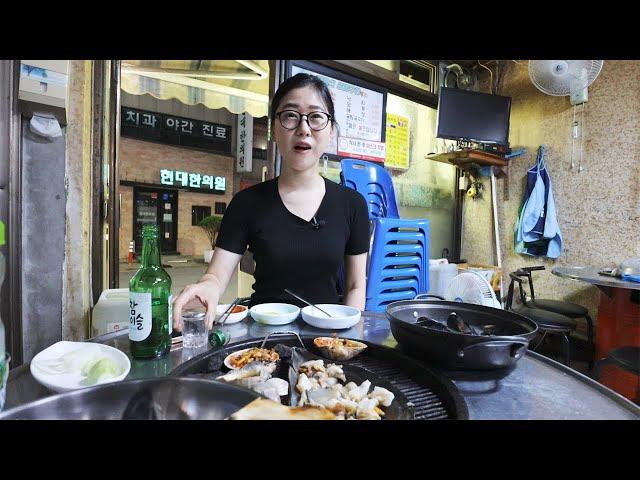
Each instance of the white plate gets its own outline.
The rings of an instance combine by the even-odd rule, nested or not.
[[[230,362],[231,358],[235,356],[240,355],[245,352],[256,347],[252,347],[248,348],[236,351],[228,355],[224,360],[224,365],[231,370],[239,369],[238,367],[234,367]]]
[[[251,349],[252,348],[247,348],[245,349],[239,350],[232,353],[227,356],[224,360],[224,365],[231,370],[239,369],[237,368],[239,367],[235,367],[230,363],[230,359],[235,356],[243,353]]]
[[[30,366],[31,373],[36,380],[47,388],[57,392],[65,392],[101,384],[115,382],[123,380],[129,373],[131,366],[129,358],[121,351],[117,349],[106,345],[88,342],[80,342],[60,341],[40,352],[32,359]],[[67,353],[81,349],[92,348],[96,348],[96,345],[100,351],[100,354],[104,354],[117,364],[123,370],[119,376],[102,380],[92,385],[88,385],[84,384],[86,377],[79,373],[67,373],[55,374],[49,373],[40,367],[44,362],[55,360]]]
[[[318,304],[316,305],[333,316],[329,317],[317,309],[311,306],[304,307],[301,311],[303,320],[307,323],[317,328],[326,329],[346,329],[355,325],[360,321],[361,313],[357,308],[338,304]]]
[[[251,315],[253,319],[260,323],[268,325],[282,325],[290,323],[296,320],[300,313],[300,308],[294,305],[283,303],[266,303],[253,306],[250,310]]]
[[[229,314],[229,315],[224,322],[224,325],[232,324],[237,323],[241,321],[248,316],[249,309],[245,306],[241,306],[244,310],[240,312],[234,313]],[[220,305],[217,305],[216,310],[216,320],[229,308],[230,304],[224,304]]]

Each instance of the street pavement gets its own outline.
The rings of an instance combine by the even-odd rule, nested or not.
[[[163,256],[162,262],[166,272],[171,276],[172,282],[172,295],[178,295],[186,285],[196,282],[205,272],[207,267],[201,259],[191,257]],[[134,263],[120,262],[119,267],[119,288],[128,288],[129,282],[141,265],[135,260]],[[237,271],[234,271],[227,288],[220,300],[220,304],[224,304],[233,302],[237,296],[238,288],[238,278]]]

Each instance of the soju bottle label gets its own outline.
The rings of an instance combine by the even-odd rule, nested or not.
[[[150,292],[146,293],[130,292],[130,313],[129,338],[133,341],[144,341],[149,335],[152,328],[152,298]]]
[[[173,297],[171,294],[168,299],[168,319],[169,335],[171,335],[173,330],[172,331],[173,313],[172,302]]]

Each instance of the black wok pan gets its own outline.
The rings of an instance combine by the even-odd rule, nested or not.
[[[392,334],[401,347],[410,353],[429,360],[443,368],[455,370],[486,370],[514,368],[518,359],[523,355],[530,341],[537,334],[537,325],[529,319],[510,311],[472,304],[444,301],[406,300],[388,304],[386,311]],[[456,332],[444,327],[438,328],[438,324],[446,325],[448,319],[453,312],[478,330],[491,331],[492,335],[479,335]],[[425,321],[426,317],[434,322]]]

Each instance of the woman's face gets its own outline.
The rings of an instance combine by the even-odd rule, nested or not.
[[[330,122],[323,130],[318,131],[310,129],[306,116],[301,119],[297,128],[290,130],[285,129],[277,118],[274,123],[274,138],[283,157],[283,167],[298,171],[303,171],[316,167],[320,156],[325,152],[330,141],[334,123]],[[311,86],[305,86],[291,91],[283,97],[277,109],[276,113],[286,110],[293,110],[302,114],[320,111],[329,114],[328,109],[319,92]]]

